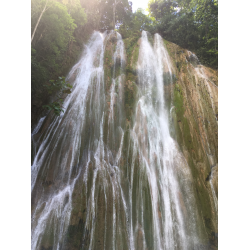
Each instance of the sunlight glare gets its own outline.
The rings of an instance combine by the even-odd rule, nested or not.
[[[149,13],[146,11],[148,5],[148,1],[150,0],[131,0],[133,4],[132,7],[134,13],[137,9],[141,8],[144,9],[146,15],[147,14]]]

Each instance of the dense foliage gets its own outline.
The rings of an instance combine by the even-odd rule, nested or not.
[[[72,41],[75,41],[74,32],[77,27],[83,25],[86,21],[86,15],[83,9],[81,8],[79,3],[71,4],[66,5],[56,1],[48,1],[48,6],[41,19],[38,26],[31,45],[32,47],[31,59],[32,65],[32,90],[37,87],[41,87],[44,82],[61,75],[65,65],[65,60],[67,60],[69,45]],[[32,0],[32,31],[46,2],[45,0]]]
[[[217,0],[176,0],[178,1],[170,0],[151,0],[149,3],[149,15],[156,20],[155,31],[159,33],[167,40],[175,43],[182,47],[186,48],[195,52],[203,64],[208,65],[217,69],[218,57],[218,4]]]
[[[69,69],[76,61],[82,48],[83,43],[88,39],[93,30],[98,30],[102,31],[115,28],[130,19],[130,15],[132,11],[131,3],[126,0],[94,0],[90,1],[86,0],[32,0],[31,5],[31,31],[32,35],[31,48],[31,67],[32,71],[31,78],[32,100],[32,117],[36,117],[36,114],[42,112],[42,107],[48,107],[54,98],[54,93],[49,95],[45,87],[46,83],[50,84],[49,80],[56,79],[60,76],[68,73]]]
[[[56,97],[55,98],[52,102],[48,104],[43,106],[43,107],[48,109],[49,110],[53,110],[56,116],[57,115],[58,116],[62,113],[60,112],[64,112],[63,101],[63,97],[65,94],[69,94],[71,93],[72,85],[66,82],[65,77],[59,77],[59,79],[57,80],[51,80],[50,79],[49,84],[45,84],[44,87],[46,88],[47,92],[48,95],[52,95]]]
[[[217,0],[150,0],[148,6],[149,15],[145,15],[141,9],[137,10],[137,12],[130,15],[129,21],[124,22],[119,26],[119,31],[123,36],[125,38],[129,37],[138,31],[145,30],[149,31],[151,33],[158,33],[165,39],[177,44],[182,47],[192,51],[196,53],[202,64],[215,68],[217,68],[218,60],[218,4]]]

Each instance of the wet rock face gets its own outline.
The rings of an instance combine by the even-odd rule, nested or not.
[[[172,60],[176,62],[174,65],[177,77],[177,81],[172,85],[173,97],[173,103],[171,115],[172,126],[174,127],[175,135],[173,132],[173,137],[177,140],[188,162],[192,172],[196,192],[196,201],[205,223],[206,231],[211,240],[213,233],[217,233],[217,208],[218,186],[218,79],[217,73],[215,70],[202,66],[195,55],[188,51],[180,52],[182,50],[177,45],[167,42],[165,42]]]
[[[200,65],[199,59],[198,59],[196,55],[189,51],[188,52],[188,56],[186,57],[188,62],[191,63],[194,67],[198,67],[196,66]]]
[[[217,72],[199,64],[198,58],[192,53],[164,40],[158,35],[152,36],[143,31],[141,39],[131,37],[123,40],[119,33],[111,31],[103,33],[95,32],[87,45],[82,57],[69,74],[68,78],[74,86],[72,93],[65,100],[65,113],[58,117],[50,115],[43,119],[32,136],[33,146],[32,185],[32,249],[162,249],[218,249],[217,205],[218,193],[218,82]]]

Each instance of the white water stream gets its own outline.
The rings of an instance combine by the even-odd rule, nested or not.
[[[157,33],[154,38],[154,47],[149,43],[146,32],[143,32],[141,42],[139,54],[138,67],[140,94],[136,109],[135,122],[132,135],[134,142],[134,147],[138,150],[140,161],[140,166],[146,174],[150,189],[150,194],[152,202],[154,241],[154,249],[190,249],[191,245],[197,241],[195,232],[196,228],[195,207],[194,198],[192,194],[192,189],[190,185],[191,177],[188,166],[184,158],[174,140],[170,137],[167,109],[164,99],[163,78],[163,73],[168,73],[172,76],[171,65],[168,54],[163,44],[162,38]],[[185,186],[185,190],[181,188],[181,185]],[[142,213],[144,208],[142,207]]]

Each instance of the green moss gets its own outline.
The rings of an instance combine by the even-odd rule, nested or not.
[[[181,120],[184,114],[185,109],[184,111],[183,98],[183,94],[181,88],[179,84],[175,84],[174,91],[174,103],[173,101],[175,108],[175,110],[177,115],[177,119],[180,120]]]
[[[128,61],[129,62],[131,58],[133,49],[134,49],[134,46],[137,42],[140,37],[137,35],[135,36],[131,36],[130,38],[124,39],[124,44],[125,48]]]
[[[105,88],[106,92],[107,92],[111,85],[113,72],[113,64],[112,53],[111,48],[106,48],[104,55],[104,76]]]
[[[131,64],[133,69],[135,70],[137,61],[138,61],[139,51],[139,46],[137,42],[134,48],[132,56],[132,60]]]
[[[131,121],[134,108],[137,94],[137,87],[135,83],[129,81],[128,83],[127,81],[124,87],[124,100],[125,112],[126,118],[130,121]]]
[[[163,38],[164,45],[165,43],[165,47],[167,50],[169,55],[172,59],[174,61],[175,52],[177,45],[174,44],[164,39]]]
[[[183,135],[185,146],[186,146],[188,151],[191,152],[193,148],[192,139],[190,132],[190,128],[187,120],[184,116],[182,123],[183,121]]]

